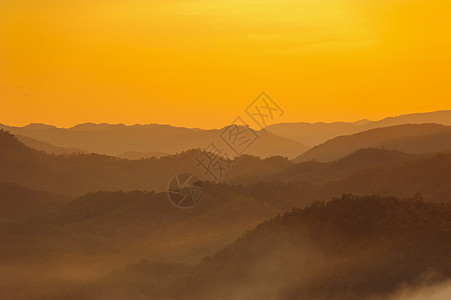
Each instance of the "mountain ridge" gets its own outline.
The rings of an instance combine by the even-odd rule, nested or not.
[[[444,151],[451,148],[451,126],[435,124],[404,124],[400,125],[376,128],[354,134],[339,136],[314,147],[308,150],[292,161],[299,162],[311,160],[325,161],[332,161],[345,156],[361,148],[379,147],[391,150],[400,150],[404,152],[419,153]],[[430,144],[425,144],[419,141],[429,139]]]
[[[14,134],[28,137],[60,147],[83,149],[89,152],[116,156],[128,152],[150,153],[155,152],[173,154],[194,148],[205,149],[213,142],[222,152],[227,152],[229,157],[234,157],[237,146],[233,146],[233,137],[227,142],[229,126],[219,129],[206,130],[177,127],[166,125],[138,125],[128,126],[121,124],[98,124],[89,123],[77,125],[69,129],[52,127],[34,130],[26,127],[11,127],[0,124],[0,128],[9,131]],[[265,131],[255,131],[248,129],[248,135],[243,137],[249,140],[248,146],[245,150],[238,148],[238,153],[244,152],[256,156],[267,157],[278,155],[293,158],[306,151],[308,147],[299,142],[278,136],[273,133]]]
[[[408,123],[413,124],[433,123],[445,125],[451,125],[451,110],[438,110],[440,111],[408,114],[384,118],[376,121],[370,121],[365,119],[353,122],[334,122],[328,123],[324,122],[308,123],[299,122],[295,123],[283,123],[271,125],[265,128],[267,130],[284,137],[303,142],[305,145],[314,146],[323,143],[330,139],[344,135],[349,135],[377,128],[406,124]]]

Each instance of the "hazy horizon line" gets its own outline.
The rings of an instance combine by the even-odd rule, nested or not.
[[[39,122],[32,122],[25,125],[12,125],[1,123],[0,124],[1,125],[9,127],[22,128],[29,126],[33,126],[39,125],[51,127],[59,129],[72,129],[78,126],[87,125],[93,125],[97,126],[101,125],[120,126],[130,127],[137,126],[168,126],[176,128],[181,128],[197,130],[215,130],[222,129],[230,125],[231,123],[220,128],[214,127],[193,127],[178,125],[174,125],[167,123],[148,123],[144,124],[140,123],[129,123],[125,122],[117,123],[99,122],[101,123],[91,122],[87,122],[77,123],[71,126],[63,126],[59,127],[59,126],[47,123]],[[324,124],[347,123],[351,124],[358,123],[363,121],[368,122],[377,122],[392,118],[407,116],[438,113],[445,112],[451,112],[451,109],[443,109],[441,110],[430,111],[420,112],[415,112],[404,114],[387,116],[383,118],[375,120],[364,118],[352,121],[329,121],[331,122],[323,121],[307,122],[303,121],[281,122],[270,124],[266,127],[274,125],[287,124]],[[251,128],[256,129],[255,126],[250,126]]]

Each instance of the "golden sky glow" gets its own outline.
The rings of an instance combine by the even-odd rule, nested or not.
[[[226,1],[188,0],[88,0],[71,1],[57,0],[0,0],[0,123],[11,125],[24,125],[35,121],[64,127],[84,122],[135,123],[168,123],[182,126],[207,128],[224,126],[235,118],[264,89],[285,110],[282,122],[356,120],[362,118],[376,119],[388,115],[445,109],[451,109],[451,0],[230,0]]]

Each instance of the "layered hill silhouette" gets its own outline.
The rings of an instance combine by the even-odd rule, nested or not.
[[[0,128],[8,131],[19,136],[24,143],[33,148],[56,154],[75,152],[90,152],[111,155],[131,159],[147,158],[154,155],[159,158],[162,154],[174,154],[191,149],[203,149],[215,140],[224,151],[231,151],[225,143],[218,137],[225,128],[221,129],[205,130],[197,128],[186,128],[155,124],[126,126],[122,124],[104,124],[85,123],[69,128],[58,128],[54,126],[43,124],[32,124],[22,127],[14,127],[0,124]],[[362,120],[355,122],[315,123],[289,123],[275,124],[257,132],[260,137],[245,153],[251,155],[265,157],[279,155],[291,158],[299,156],[310,147],[323,143],[338,136],[349,135],[377,128],[406,124],[414,124],[433,123],[447,125],[451,125],[451,111],[436,111],[438,112],[411,114],[385,118],[379,121]],[[234,155],[233,151],[229,154]]]
[[[144,261],[112,274],[91,284],[75,287],[71,290],[57,294],[51,299],[122,299],[126,298],[141,299],[367,299],[378,298],[387,299],[401,287],[437,283],[451,278],[451,260],[448,254],[451,249],[451,209],[447,205],[421,201],[417,199],[401,199],[369,196],[359,197],[345,195],[325,203],[316,203],[304,209],[295,209],[266,221],[211,257],[206,257],[200,264],[164,263]]]
[[[451,126],[446,126],[435,124],[406,124],[374,129],[346,136],[340,136],[312,148],[295,159],[294,162],[299,162],[312,160],[316,160],[324,162],[336,160],[348,155],[357,150],[363,148],[382,148],[390,150],[397,150],[409,153],[417,153],[440,152],[451,149]]]
[[[212,181],[213,177],[206,173],[204,169],[198,166],[197,158],[206,160],[206,153],[199,150],[189,150],[176,155],[137,160],[120,159],[115,157],[96,154],[51,155],[28,147],[22,143],[13,135],[4,131],[0,131],[0,182],[16,184],[31,188],[51,191],[59,194],[71,196],[79,196],[89,192],[102,191],[132,190],[161,191],[167,189],[168,184],[172,177],[180,173],[189,172],[197,174],[202,179]],[[232,175],[255,173],[266,174],[283,169],[293,163],[284,158],[274,158],[262,159],[243,156],[230,163],[224,162],[224,168],[229,167]]]
[[[246,185],[235,185],[204,183],[204,195],[201,202],[195,209],[186,211],[178,209],[169,203],[166,193],[142,192],[104,192],[90,193],[67,203],[67,199],[53,194],[4,184],[0,192],[1,203],[5,211],[2,219],[18,221],[31,217],[37,217],[29,221],[21,222],[18,227],[6,226],[1,236],[14,238],[4,242],[1,257],[11,260],[10,255],[17,257],[34,257],[36,253],[61,253],[74,255],[91,251],[91,255],[110,254],[119,249],[121,253],[130,247],[150,251],[149,245],[143,248],[142,241],[153,240],[158,232],[158,241],[166,241],[164,234],[170,240],[176,237],[184,239],[185,229],[192,233],[211,228],[218,223],[223,233],[210,232],[212,241],[217,242],[217,238],[232,229],[233,234],[264,217],[296,207],[305,207],[313,201],[323,202],[334,196],[345,193],[386,195],[405,197],[415,195],[429,201],[451,202],[451,152],[425,155],[411,155],[400,152],[377,149],[363,149],[339,161],[330,163],[309,163],[289,166],[276,174],[268,172],[265,180]],[[274,169],[273,165],[292,164],[286,160],[276,158],[259,161],[268,169]],[[249,160],[255,164],[256,158],[243,156],[242,160]],[[101,243],[94,242],[98,234],[102,235]],[[172,232],[173,225],[181,231]],[[24,240],[28,246],[23,249]],[[28,242],[26,237],[33,237]]]
[[[162,190],[166,188],[169,180],[179,172],[188,171],[196,168],[195,159],[196,151],[189,151],[176,156],[170,156],[165,158],[134,161],[96,154],[50,155],[30,148],[21,143],[12,135],[3,131],[0,135],[0,163],[2,171],[0,175],[0,182],[15,183],[26,187],[52,191],[61,194],[74,196],[101,190],[132,190],[136,189],[147,190]]]
[[[347,299],[359,299],[391,293],[403,282],[412,283],[426,271],[426,266],[436,267],[442,265],[444,269],[434,269],[440,279],[447,278],[447,263],[433,261],[434,255],[442,255],[450,246],[437,238],[447,238],[447,205],[432,202],[449,202],[451,193],[451,152],[447,150],[450,127],[433,124],[411,124],[376,129],[346,137],[339,137],[319,146],[321,157],[333,157],[325,162],[308,160],[298,163],[280,156],[266,158],[244,155],[234,159],[219,183],[204,182],[204,194],[200,203],[193,209],[181,210],[170,203],[165,192],[170,178],[181,172],[194,172],[204,180],[210,179],[196,164],[196,157],[208,154],[199,150],[190,150],[174,155],[135,160],[122,159],[105,155],[84,153],[56,155],[30,148],[9,132],[0,131],[0,227],[0,298],[5,299],[141,299],[179,299],[182,293],[188,299],[286,299],[331,299],[332,295]],[[272,219],[227,247],[233,240],[265,219],[294,208],[305,208]],[[331,198],[344,193],[387,195],[406,199],[375,197],[358,198],[347,196],[330,202]],[[137,264],[99,280],[94,279],[141,259],[150,259],[158,262]],[[110,125],[93,125],[92,129],[101,132]],[[431,253],[427,254],[422,244],[434,245]],[[32,130],[48,130],[48,126],[34,125]],[[26,287],[17,285],[26,276]],[[79,284],[88,281],[94,282],[83,287]],[[424,255],[424,261],[411,262]],[[163,263],[173,261],[184,263]]]
[[[40,217],[29,221],[23,222],[16,227],[7,226],[1,235],[5,237],[14,236],[15,240],[5,240],[2,257],[14,254],[15,257],[34,257],[34,253],[53,253],[57,247],[61,253],[72,254],[86,253],[87,249],[97,255],[119,249],[125,249],[133,245],[138,249],[149,249],[141,246],[140,241],[151,239],[158,232],[158,240],[165,240],[163,235],[167,234],[169,239],[174,238],[169,228],[176,226],[182,233],[184,228],[193,234],[198,230],[208,230],[215,224],[219,224],[226,233],[230,228],[242,229],[264,217],[296,207],[305,207],[313,201],[324,202],[334,196],[345,193],[386,195],[408,197],[416,194],[428,201],[451,202],[451,152],[418,156],[377,149],[365,149],[334,163],[320,164],[316,173],[309,167],[307,174],[300,163],[300,170],[288,168],[284,178],[284,171],[274,175],[279,181],[256,182],[248,185],[235,185],[204,183],[204,195],[200,204],[193,210],[183,211],[171,205],[165,193],[143,192],[103,192],[91,193],[70,202],[47,192],[32,191],[23,188],[6,186],[1,196],[6,216],[20,221],[20,212],[26,217],[33,216]],[[350,168],[338,175],[339,166],[349,164]],[[102,235],[102,244],[94,243],[98,234]],[[27,244],[26,248],[21,247],[27,236],[32,238]],[[383,163],[373,163],[376,157],[384,158]],[[361,168],[356,168],[355,164],[363,161]],[[210,233],[218,237],[218,232]],[[77,246],[72,245],[75,239]]]
[[[69,148],[59,147],[47,142],[40,141],[26,136],[17,135],[18,140],[20,141],[29,147],[49,154],[53,154],[57,155],[64,154],[83,153],[87,153],[88,151],[77,148]]]
[[[111,155],[131,159],[147,158],[153,156],[160,157],[165,154],[174,154],[191,149],[203,149],[215,140],[220,148],[234,156],[234,152],[218,137],[227,128],[207,130],[196,128],[186,128],[155,124],[126,126],[122,124],[101,124],[85,123],[69,128],[58,128],[54,126],[43,124],[32,124],[22,127],[14,127],[0,124],[0,129],[7,130],[16,135],[26,144],[31,147],[48,153],[59,154],[75,152],[90,152]],[[389,117],[379,121],[362,120],[355,122],[316,123],[289,123],[275,124],[257,132],[260,137],[245,153],[255,156],[266,157],[277,155],[293,158],[299,156],[311,147],[325,142],[338,136],[349,135],[373,129],[404,124],[414,124],[433,123],[447,125],[451,125],[451,111],[437,111],[437,112],[403,115],[395,117]]]
[[[360,149],[344,157],[332,162],[320,162],[315,160],[297,163],[285,164],[280,163],[272,165],[272,172],[238,172],[234,169],[225,175],[225,182],[232,184],[246,184],[255,183],[259,181],[268,182],[282,181],[283,182],[302,182],[316,185],[345,178],[358,171],[364,170],[377,167],[385,167],[404,162],[411,162],[428,156],[420,154],[409,154],[401,151],[393,150],[387,150],[380,148],[367,148]],[[248,158],[249,163],[257,164],[256,158]],[[281,162],[281,158],[273,158],[273,160]],[[244,156],[240,159],[245,160]]]
[[[68,128],[60,128],[43,124],[33,124],[23,127],[12,127],[0,124],[0,129],[6,130],[16,135],[24,136],[63,148],[75,148],[90,152],[124,157],[124,153],[143,153],[142,157],[146,157],[146,153],[160,153],[175,154],[191,149],[204,149],[214,141],[216,146],[225,152],[231,157],[235,155],[232,149],[219,137],[227,128],[209,130],[195,129],[156,124],[127,126],[122,124],[99,124],[87,123]],[[264,131],[257,131],[258,137],[246,151],[246,154],[263,157],[278,155],[293,158],[306,151],[308,147],[299,142],[280,137],[270,132]],[[38,143],[30,141],[28,145],[32,146]]]
[[[235,185],[230,187],[245,195],[249,195],[265,201],[281,210],[286,210],[292,207],[303,207],[311,201],[325,201],[330,198],[345,193],[351,193],[359,195],[365,195],[370,194],[403,197],[409,197],[419,193],[426,201],[451,202],[451,152],[416,157],[376,150],[361,150],[349,158],[354,157],[356,163],[362,153],[374,151],[373,158],[377,156],[386,157],[387,161],[398,157],[402,159],[392,164],[372,163],[345,170],[337,173],[336,165],[349,162],[348,157],[342,160],[324,165],[319,165],[317,170],[308,165],[306,169],[302,166],[289,168],[287,173],[283,171],[267,177],[267,181],[261,181],[246,185]],[[277,182],[273,178],[278,178]]]
[[[451,110],[433,112],[409,114],[392,117],[388,117],[378,121],[361,120],[356,122],[340,122],[326,123],[322,122],[316,123],[306,123],[302,122],[296,123],[285,123],[270,125],[265,129],[280,136],[301,142],[309,146],[314,146],[325,142],[338,136],[349,135],[377,128],[393,126],[405,124],[417,124],[432,123],[446,125],[451,125]]]
[[[116,259],[120,264],[127,260],[133,261],[138,257],[146,257],[152,255],[161,259],[177,259],[181,257],[185,260],[196,259],[231,240],[245,230],[250,228],[262,220],[279,212],[276,208],[255,198],[239,194],[221,185],[208,185],[202,201],[197,205],[195,210],[181,210],[170,203],[166,193],[160,193],[136,191],[130,192],[103,192],[89,193],[71,201],[59,202],[44,214],[13,223],[5,223],[0,228],[1,233],[0,260],[4,263],[12,263],[16,260],[23,261],[46,261],[50,263],[71,257],[75,259],[86,258],[108,260]],[[40,212],[48,207],[48,203],[33,202]],[[33,198],[38,199],[42,198],[39,193]],[[48,202],[58,200],[47,197]]]
[[[235,239],[244,231],[252,228],[264,219],[277,214],[279,210],[266,203],[254,198],[239,194],[223,185],[206,185],[202,200],[195,209],[187,210],[179,209],[170,203],[166,193],[160,193],[136,191],[128,192],[101,192],[91,193],[68,202],[57,203],[51,210],[46,203],[34,202],[34,208],[39,211],[47,210],[47,213],[35,214],[24,219],[6,220],[0,223],[0,263],[2,267],[0,271],[0,299],[31,299],[48,298],[48,293],[74,283],[87,280],[85,274],[90,278],[96,278],[104,273],[132,262],[150,257],[161,261],[172,260],[179,260],[196,262],[206,255],[210,255]],[[16,202],[18,195],[12,197],[7,193],[2,193],[0,197],[6,196],[2,201]],[[69,279],[64,283],[64,270],[70,270]],[[25,275],[27,279],[27,285],[17,285]],[[28,201],[39,200],[40,191]],[[55,274],[58,279],[47,278],[48,274]],[[11,206],[4,206],[11,217]],[[24,275],[20,270],[26,270]],[[53,199],[47,198],[49,203]],[[22,208],[26,214],[26,208]]]
[[[450,168],[450,151],[442,154],[418,155],[380,149],[362,149],[338,161],[328,163],[310,162],[295,164],[285,158],[277,157],[262,159],[249,156],[241,156],[230,163],[230,167],[219,180],[235,185],[257,184],[263,180],[263,186],[271,187],[277,194],[292,193],[290,188],[278,185],[278,182],[291,183],[298,190],[285,199],[306,199],[323,200],[345,192],[362,193],[373,193],[389,195],[408,196],[418,192],[424,194],[425,199],[447,201],[446,194],[450,186],[447,180]],[[196,157],[202,157],[202,152],[198,150],[187,151],[180,154],[166,157],[137,160],[129,160],[94,154],[58,155],[49,155],[27,147],[10,134],[5,132],[0,132],[0,165],[3,170],[0,174],[0,182],[15,184],[30,188],[50,191],[67,196],[79,196],[88,192],[125,190],[164,191],[172,177],[179,173],[190,172],[197,174],[203,180],[213,180],[196,163]],[[300,203],[295,201],[281,200],[283,202],[271,204],[282,209],[287,209]],[[398,174],[409,174],[408,178]]]

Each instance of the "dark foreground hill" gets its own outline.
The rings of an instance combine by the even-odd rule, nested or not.
[[[238,194],[223,185],[208,185],[201,202],[193,209],[180,209],[171,204],[166,193],[143,192],[139,191],[127,192],[101,192],[91,193],[63,204],[59,203],[57,207],[46,214],[15,222],[0,224],[0,263],[33,262],[61,262],[71,257],[75,259],[96,259],[107,260],[112,257],[118,261],[134,260],[136,257],[152,255],[160,258],[177,257],[186,260],[210,252],[216,245],[220,245],[244,230],[279,211],[267,203],[248,196]],[[41,207],[37,202],[35,207]]]
[[[7,215],[18,199],[32,205],[39,214],[25,220],[16,219],[11,223],[0,224],[0,263],[3,267],[0,273],[0,291],[5,291],[0,298],[5,299],[37,299],[36,295],[47,295],[68,285],[94,278],[112,269],[143,258],[149,258],[159,261],[172,260],[191,261],[212,253],[245,230],[250,228],[263,219],[294,207],[304,207],[316,200],[323,202],[333,196],[351,192],[359,194],[371,193],[385,195],[410,196],[420,192],[427,201],[449,201],[451,193],[451,153],[443,153],[420,156],[378,149],[365,149],[339,161],[331,163],[315,163],[309,172],[309,164],[290,170],[284,179],[282,170],[277,177],[288,181],[275,180],[244,185],[215,184],[204,182],[204,195],[201,202],[193,209],[181,210],[170,204],[165,193],[132,191],[128,192],[102,192],[90,193],[67,203],[60,203],[65,199],[52,198],[53,194],[38,192],[31,198],[32,191],[18,187],[7,195]],[[242,157],[243,174],[250,175],[255,172],[270,172],[285,164],[292,165],[289,161],[279,158],[263,160],[252,157]],[[28,163],[18,152],[24,151],[23,145],[12,142],[11,146],[0,149],[11,149],[10,157],[21,157],[20,163]],[[23,281],[24,275],[27,280],[26,288],[16,284]],[[24,148],[34,155],[43,155],[31,149]],[[314,181],[329,176],[325,183]],[[90,156],[77,156],[80,162]],[[27,213],[26,209],[15,214]],[[304,180],[304,182],[295,182],[290,180]],[[94,163],[90,168],[99,168]],[[314,179],[306,182],[310,176]],[[51,277],[40,277],[44,274]],[[26,296],[19,296],[26,292]]]
[[[41,296],[45,299],[51,293],[64,287],[89,280],[133,262],[149,258],[160,261],[177,260],[188,262],[198,261],[206,255],[210,255],[235,239],[244,231],[252,228],[264,219],[276,214],[280,211],[267,203],[254,198],[236,193],[224,185],[210,185],[206,183],[204,196],[194,209],[180,209],[170,203],[166,193],[160,193],[136,191],[128,192],[101,192],[91,193],[66,203],[57,203],[52,209],[48,209],[48,202],[38,203],[40,193],[28,199],[41,214],[25,219],[4,220],[0,225],[0,299],[37,299]],[[11,206],[20,196],[5,198],[10,205],[5,212],[8,216],[12,213]],[[42,213],[45,209],[49,213]]]
[[[106,299],[110,300],[123,299],[296,299],[369,299],[373,297],[387,298],[401,287],[435,283],[451,278],[451,209],[445,204],[426,202],[416,199],[400,199],[369,196],[365,197],[344,196],[325,203],[316,203],[304,209],[295,209],[265,222],[211,257],[206,257],[199,265],[143,262],[112,274],[98,281],[59,294],[53,299]]]

